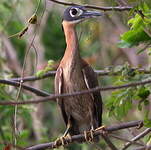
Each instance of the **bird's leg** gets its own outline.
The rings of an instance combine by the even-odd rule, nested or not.
[[[88,131],[84,131],[84,134],[86,141],[91,142],[95,141],[94,140],[94,130],[95,132],[94,128],[95,122],[93,118],[93,113],[90,108],[89,111],[91,118],[90,122],[91,124],[91,129]]]
[[[94,131],[95,131],[93,126],[90,127],[92,128],[88,131],[84,131],[85,140],[88,142],[93,142],[94,137],[93,133],[94,135]]]
[[[64,136],[62,136],[58,138],[57,139],[55,142],[54,147],[57,147],[61,145],[64,146],[69,144],[67,140],[69,140],[70,143],[72,140],[70,133],[69,135],[69,131],[71,128],[71,123],[69,119],[67,126],[67,127],[63,135]]]
[[[84,131],[84,136],[86,141],[89,142],[94,142],[94,132],[101,130],[103,130],[103,134],[107,133],[106,132],[105,129],[106,127],[105,126],[101,126],[95,129],[94,130],[94,126],[91,126],[91,129],[88,131]]]

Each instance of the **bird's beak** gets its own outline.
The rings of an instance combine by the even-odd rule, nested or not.
[[[103,15],[103,13],[94,11],[85,11],[82,15],[83,18],[91,18],[101,16]]]

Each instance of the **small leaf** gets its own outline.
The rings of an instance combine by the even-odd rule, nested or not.
[[[151,119],[147,119],[149,120],[144,120],[144,126],[150,128],[151,128]]]
[[[34,15],[27,21],[31,24],[36,24],[37,22],[37,15],[36,14],[32,14]]]
[[[131,48],[132,46],[132,44],[125,41],[126,40],[122,40],[118,42],[118,47],[121,48]]]
[[[37,77],[42,77],[45,73],[45,71],[43,70],[39,70],[36,74]]]
[[[19,34],[18,37],[20,38],[27,32],[28,28],[29,27],[25,27]]]
[[[151,118],[149,118],[149,111],[148,109],[145,113],[144,124],[145,127],[147,127],[151,128]]]
[[[141,87],[138,92],[138,96],[142,99],[145,99],[150,95],[150,91],[144,87]]]
[[[48,63],[48,65],[52,66],[54,64],[54,60],[49,60]]]

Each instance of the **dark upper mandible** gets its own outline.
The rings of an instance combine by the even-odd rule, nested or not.
[[[69,7],[64,11],[63,20],[68,21],[78,21],[83,20],[87,18],[91,18],[93,17],[100,16],[103,14],[100,12],[93,11],[89,11],[83,6],[73,6]]]

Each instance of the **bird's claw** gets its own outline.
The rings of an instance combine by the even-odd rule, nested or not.
[[[63,147],[67,145],[72,142],[72,139],[70,135],[66,135],[68,136],[63,136],[59,138],[57,138],[54,144],[53,148],[56,148],[60,146],[64,146]]]
[[[86,141],[89,142],[93,142],[94,136],[95,135],[93,135],[95,130],[91,129],[90,131],[84,131],[84,136]]]
[[[84,131],[84,136],[86,141],[89,142],[93,142],[94,140],[94,132],[97,131],[102,130],[104,135],[105,133],[106,135],[106,126],[101,126],[97,128],[95,129],[96,130],[92,129],[89,131]]]

